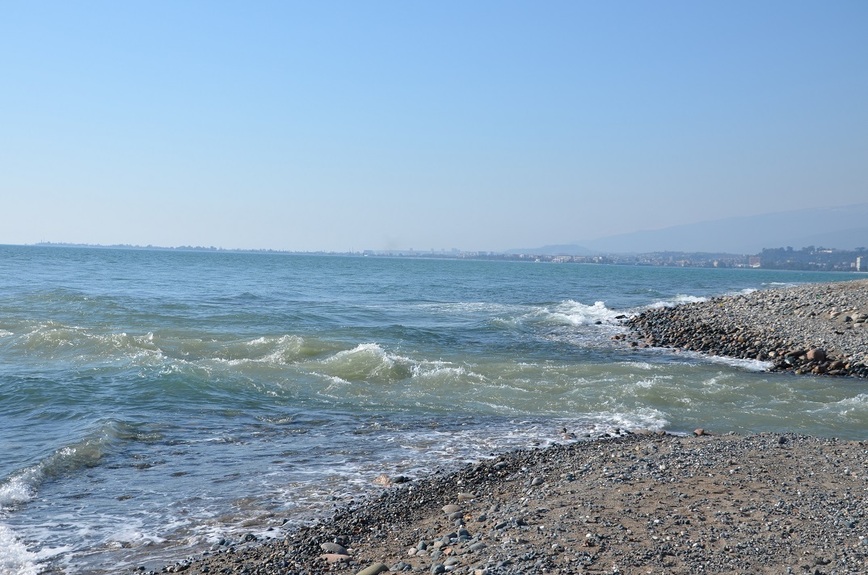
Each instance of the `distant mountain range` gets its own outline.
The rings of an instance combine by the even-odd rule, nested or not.
[[[708,221],[654,230],[647,230],[610,236],[563,245],[548,245],[537,248],[512,250],[508,252],[545,255],[594,255],[663,252],[667,251],[742,254],[756,254],[765,248],[791,247],[797,249],[809,246],[848,250],[868,246],[868,202],[849,206],[806,209]]]

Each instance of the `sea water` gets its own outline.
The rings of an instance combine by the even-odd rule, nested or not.
[[[272,537],[328,514],[334,507],[376,492],[378,475],[418,477],[511,450],[639,429],[687,432],[699,426],[718,432],[787,431],[865,440],[868,427],[868,395],[860,381],[766,373],[763,363],[706,358],[695,354],[632,348],[611,338],[624,330],[619,318],[652,307],[777,286],[850,279],[856,275],[731,269],[696,269],[443,259],[356,257],[196,251],[0,246],[0,574],[101,573],[157,568],[227,541]]]

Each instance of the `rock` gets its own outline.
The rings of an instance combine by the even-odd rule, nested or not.
[[[392,481],[387,474],[381,474],[374,479],[373,482],[378,485],[385,486],[383,487],[388,487],[392,485]]]
[[[341,545],[333,542],[325,542],[320,545],[320,549],[326,553],[330,554],[349,555],[347,549]]]
[[[319,556],[329,564],[333,564],[347,562],[351,560],[350,556],[345,554],[329,553],[325,553]]]
[[[462,511],[462,507],[458,505],[452,504],[442,506],[442,510],[445,514],[450,515],[454,513],[459,513]]]
[[[631,340],[650,341],[675,353],[680,349],[739,358],[771,361],[770,370],[863,377],[868,373],[868,335],[865,329],[850,329],[854,326],[865,325],[863,315],[868,320],[868,282],[859,280],[827,284],[822,283],[715,298],[703,303],[682,305],[671,308],[654,308],[625,320],[624,325],[630,329],[621,340],[625,346]],[[831,367],[826,365],[814,371],[814,367],[831,361],[830,356],[847,361],[851,365]]]
[[[389,568],[385,564],[381,563],[374,563],[359,572],[355,575],[377,575],[383,572],[389,571]]]
[[[826,357],[826,351],[821,348],[814,348],[809,350],[806,354],[806,358],[810,361],[825,361]]]

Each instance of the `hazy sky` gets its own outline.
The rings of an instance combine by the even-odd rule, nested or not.
[[[57,1],[4,1],[0,22],[0,243],[66,242],[183,245],[337,251],[387,248],[497,250],[553,244],[731,216],[868,202],[868,1],[849,1],[467,1]]]

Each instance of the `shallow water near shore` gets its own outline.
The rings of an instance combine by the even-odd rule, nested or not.
[[[788,431],[863,440],[868,428],[868,392],[861,381],[764,373],[762,364],[630,348],[610,338],[623,330],[617,317],[653,306],[791,284],[851,279],[858,275],[478,261],[0,246],[0,541],[0,573],[108,573],[143,565],[153,568],[246,535],[274,536],[374,490],[378,474],[416,476],[506,451],[634,429],[688,432],[699,426],[719,432]]]

